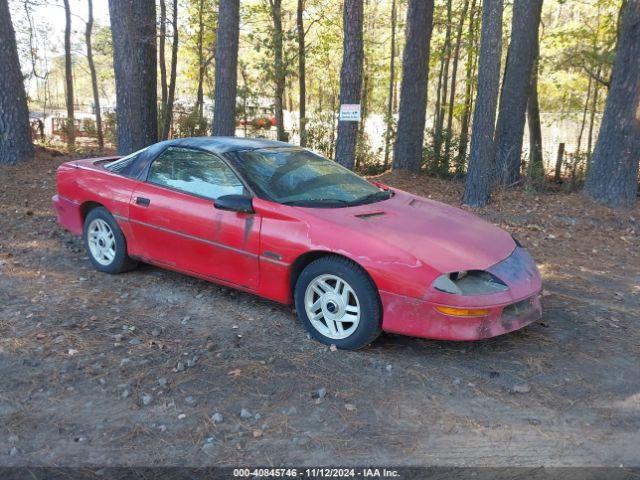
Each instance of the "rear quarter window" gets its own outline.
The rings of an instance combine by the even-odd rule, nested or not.
[[[110,171],[127,177],[134,178],[138,177],[144,167],[143,162],[138,162],[142,154],[146,152],[148,148],[147,147],[113,162],[107,164],[103,167]]]

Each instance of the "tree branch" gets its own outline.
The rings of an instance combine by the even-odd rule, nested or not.
[[[606,87],[608,89],[610,85],[610,81],[606,80],[600,75],[596,72],[591,71],[587,66],[583,65],[582,64],[582,68],[590,77]]]

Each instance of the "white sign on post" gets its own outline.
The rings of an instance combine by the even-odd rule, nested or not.
[[[360,104],[341,104],[340,109],[339,120],[342,121],[359,122],[361,119],[361,108]]]

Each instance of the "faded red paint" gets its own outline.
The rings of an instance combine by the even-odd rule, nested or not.
[[[516,244],[509,234],[469,213],[447,205],[394,189],[395,195],[387,201],[353,207],[325,209],[287,206],[257,198],[253,199],[254,215],[217,210],[211,201],[115,174],[102,168],[100,158],[65,163],[57,171],[58,193],[53,199],[59,222],[74,234],[82,234],[83,208],[90,202],[101,204],[113,214],[125,235],[129,255],[153,264],[247,291],[283,303],[292,303],[291,271],[297,259],[309,252],[334,253],[351,259],[367,271],[379,290],[383,309],[383,330],[420,337],[453,340],[472,340],[491,337],[519,329],[541,316],[539,297],[541,281],[533,260],[520,249],[515,257]],[[461,270],[489,270],[507,284],[509,290],[489,295],[462,296],[441,292],[430,287],[439,274]],[[470,318],[447,316],[435,310],[435,306],[489,308],[488,316]],[[530,298],[530,308],[512,318],[503,314],[504,307]],[[135,203],[137,195],[152,199],[146,209]]]

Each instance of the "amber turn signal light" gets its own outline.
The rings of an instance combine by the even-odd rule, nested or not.
[[[436,306],[436,310],[446,315],[464,317],[469,317],[484,316],[489,314],[489,309],[475,309],[457,308],[441,306]]]

